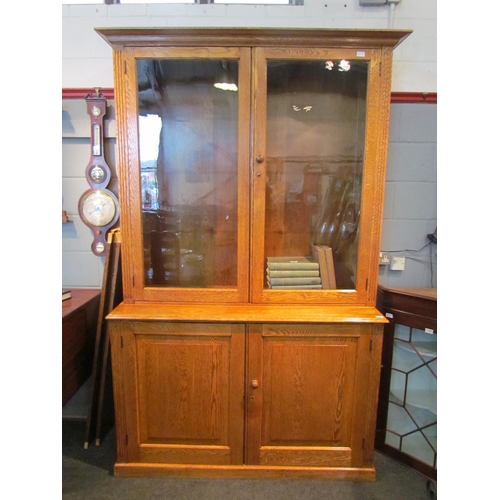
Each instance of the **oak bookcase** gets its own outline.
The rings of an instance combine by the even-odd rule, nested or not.
[[[109,315],[116,421],[117,457],[114,473],[122,476],[297,477],[375,480],[373,457],[384,317],[375,307],[388,134],[392,51],[411,32],[402,30],[139,28],[97,28],[97,32],[113,47],[121,214],[124,301]],[[267,275],[267,257],[311,257],[313,244],[325,247],[334,259],[335,287],[314,288],[293,284],[288,288],[275,288]]]

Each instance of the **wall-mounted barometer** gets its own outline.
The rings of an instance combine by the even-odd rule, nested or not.
[[[94,238],[91,248],[94,254],[100,256],[105,256],[107,252],[106,233],[117,221],[119,217],[119,206],[118,199],[107,187],[111,178],[111,172],[104,155],[104,134],[103,119],[106,112],[107,101],[102,95],[99,88],[96,88],[96,95],[88,94],[86,98],[87,108],[91,123],[91,156],[85,172],[86,178],[90,186],[80,197],[78,209],[82,221],[92,230]]]

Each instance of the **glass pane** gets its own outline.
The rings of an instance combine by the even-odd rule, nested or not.
[[[402,405],[404,403],[407,379],[407,375],[406,374],[396,370],[391,370],[390,389],[389,400]]]
[[[435,451],[437,451],[437,424],[436,424],[423,429],[422,431],[425,436],[434,450]]]
[[[417,351],[426,361],[429,357],[431,359],[437,357],[437,335],[428,333],[420,329],[412,328],[412,333],[411,342],[414,347]]]
[[[411,419],[405,409],[397,405],[393,404],[389,404],[388,410],[387,429],[397,434],[402,435],[412,432],[417,429],[416,425]]]
[[[436,413],[430,411],[423,407],[413,406],[412,404],[408,403],[405,408],[418,427],[421,428],[437,422]]]
[[[399,450],[401,442],[401,437],[389,431],[387,431],[385,435],[385,443]]]
[[[423,363],[420,357],[416,353],[411,344],[397,340],[394,341],[393,357],[392,366],[393,368],[407,373],[422,365]]]
[[[399,339],[406,341],[410,341],[410,336],[411,328],[405,325],[395,323],[395,327],[394,334],[394,338]]]
[[[360,215],[365,133],[368,62],[332,60],[274,60],[268,62],[267,93],[267,135],[266,158],[267,178],[265,236],[265,257],[310,257],[319,261],[311,245],[321,245],[331,249],[334,264],[333,279],[326,280],[324,272],[320,278],[324,288],[355,289],[358,248],[358,226]]]
[[[427,366],[423,366],[408,375],[407,399],[406,400],[408,404],[427,409],[437,415],[437,377],[431,372]]]
[[[139,108],[139,123],[145,282],[145,286],[206,287],[237,287],[237,182],[238,95],[237,88],[238,62],[207,59],[186,60],[143,59],[137,61]],[[213,85],[222,74],[233,79],[233,87],[217,88]]]
[[[402,438],[402,444],[401,451],[416,458],[429,465],[434,466],[434,460],[435,452],[430,444],[420,432],[416,432]]]
[[[428,364],[428,366],[432,373],[437,376],[437,359]]]

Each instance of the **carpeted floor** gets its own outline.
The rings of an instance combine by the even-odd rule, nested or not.
[[[286,480],[229,480],[223,479],[147,478],[119,478],[113,476],[113,468],[115,457],[115,441],[113,428],[101,440],[100,446],[96,447],[92,442],[87,450],[83,448],[85,432],[85,422],[80,420],[62,420],[62,498],[66,500],[160,500],[272,500],[312,500],[321,499],[350,500],[427,500],[438,497],[433,493],[429,494],[427,490],[427,478],[412,470],[377,452],[375,456],[375,464],[377,471],[377,482]]]

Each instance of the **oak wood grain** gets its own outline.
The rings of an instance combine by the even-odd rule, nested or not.
[[[362,481],[376,481],[376,471],[374,467],[328,467],[272,466],[268,465],[262,466],[243,465],[239,466],[176,465],[164,464],[118,463],[114,465],[114,474],[119,477],[173,477],[252,479],[250,478],[269,479],[298,479],[331,480]]]
[[[106,317],[111,322],[118,320],[181,321],[206,321],[241,322],[247,323],[254,322],[279,323],[283,322],[300,323],[386,323],[389,321],[374,307],[354,306],[326,306],[296,305],[284,304],[277,307],[269,305],[251,304],[238,305],[228,304],[170,304],[160,303],[128,304],[122,303]]]
[[[146,322],[117,322],[110,330],[112,342],[114,372],[117,376],[114,384],[117,407],[118,462],[136,461],[140,462],[218,464],[243,464],[243,417],[244,349],[245,339],[243,325],[219,324],[177,324]]]

